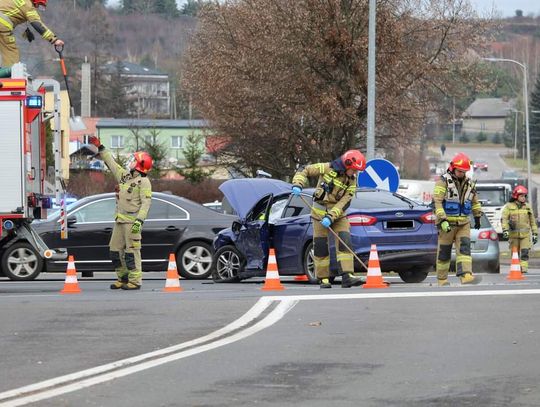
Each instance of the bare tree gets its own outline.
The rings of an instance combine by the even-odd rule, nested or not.
[[[195,106],[219,133],[230,137],[230,143],[220,153],[220,161],[238,166],[238,170],[253,175],[259,167],[281,178],[289,176],[300,163],[332,159],[350,147],[365,148],[367,101],[367,60],[368,0],[240,0],[208,5],[201,11],[199,29],[194,38],[185,63],[184,86],[191,95]],[[434,108],[435,95],[451,92],[453,84],[448,79],[457,75],[462,83],[475,83],[475,65],[466,58],[469,48],[477,48],[484,44],[489,21],[477,19],[467,0],[382,0],[377,3],[377,148],[393,149],[419,139],[428,112]]]

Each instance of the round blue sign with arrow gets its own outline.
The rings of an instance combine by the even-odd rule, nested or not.
[[[393,163],[385,159],[376,158],[371,160],[366,163],[366,168],[358,177],[358,186],[361,187],[376,188],[395,192],[398,190],[400,178],[398,170]]]

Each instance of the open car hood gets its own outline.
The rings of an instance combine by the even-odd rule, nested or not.
[[[291,191],[292,185],[281,180],[262,178],[247,178],[243,179],[235,179],[229,180],[221,184],[219,188],[227,199],[231,206],[236,212],[240,218],[244,219],[253,206],[264,196],[270,194],[279,194]]]

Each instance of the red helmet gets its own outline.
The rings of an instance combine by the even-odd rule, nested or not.
[[[153,165],[153,160],[151,156],[146,152],[135,152],[132,157],[128,163],[128,167],[132,170],[136,170],[146,175],[151,169]]]
[[[342,155],[341,159],[346,169],[352,169],[360,171],[364,171],[366,167],[366,161],[364,155],[358,150],[348,150]]]
[[[449,171],[453,171],[455,169],[466,172],[470,170],[471,168],[471,162],[469,158],[466,154],[462,153],[457,153],[454,157],[450,163],[449,170]]]
[[[517,185],[512,192],[512,197],[513,199],[517,199],[519,195],[527,195],[528,193],[528,191],[526,187],[521,185]]]
[[[32,0],[32,2],[35,8],[38,8],[41,4],[41,6],[46,7],[47,5],[47,0]]]

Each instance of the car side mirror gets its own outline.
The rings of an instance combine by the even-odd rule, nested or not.
[[[67,222],[68,226],[69,226],[73,225],[77,223],[77,219],[76,216],[70,216],[67,218]]]
[[[234,233],[239,233],[242,226],[242,224],[238,221],[233,221],[231,228]]]

